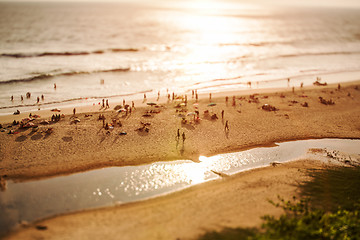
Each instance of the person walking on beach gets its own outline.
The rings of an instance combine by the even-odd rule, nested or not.
[[[228,120],[226,120],[225,125],[225,131],[229,131],[229,127]]]
[[[223,121],[224,115],[224,110],[222,110],[221,115]]]
[[[186,138],[185,133],[184,131],[182,134],[183,145],[184,143]]]
[[[41,100],[44,101],[44,95],[42,93],[41,98]]]
[[[76,108],[74,108],[73,111],[73,115],[77,114],[76,113]]]
[[[181,139],[180,138],[180,129],[177,129],[177,140]]]
[[[198,102],[198,93],[196,91],[195,95],[196,97],[196,102]]]
[[[54,85],[54,89],[58,88],[57,87],[55,82]]]
[[[132,103],[132,108],[135,109],[135,104],[133,100]]]
[[[209,100],[211,103],[212,96],[211,92],[210,94],[209,92]]]
[[[37,98],[37,103],[41,102],[40,101],[40,98],[38,96]]]
[[[105,108],[105,99],[102,99],[102,108]]]
[[[108,98],[106,101],[106,108],[110,108]]]

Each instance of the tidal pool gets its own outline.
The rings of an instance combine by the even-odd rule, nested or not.
[[[230,175],[243,171],[260,167],[267,166],[272,162],[283,162],[308,157],[315,157],[309,155],[308,149],[313,148],[327,149],[331,151],[340,151],[353,158],[360,160],[360,140],[340,139],[321,139],[317,140],[304,140],[279,143],[276,147],[262,147],[234,153],[221,154],[210,157],[200,157],[198,163],[188,160],[183,160],[168,162],[159,162],[146,165],[122,167],[112,167],[45,179],[23,182],[17,182],[8,181],[6,190],[0,193],[0,237],[23,222],[31,222],[56,215],[88,209],[132,202],[154,197],[180,190],[193,185],[220,178],[220,175]],[[327,158],[324,154],[320,158]]]

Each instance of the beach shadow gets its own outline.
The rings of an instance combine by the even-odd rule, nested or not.
[[[44,137],[44,139],[46,139],[52,134],[50,133],[46,133]]]
[[[176,144],[176,149],[178,149],[179,144],[179,140],[180,138],[176,136],[175,138]]]
[[[63,137],[62,140],[66,142],[70,142],[74,140],[73,139],[72,137]]]
[[[104,136],[103,136],[100,141],[100,145],[105,139],[107,138]]]
[[[16,142],[22,142],[26,140],[27,138],[27,136],[23,135],[20,136],[15,139]]]
[[[24,132],[30,129],[28,128],[24,128],[20,127],[16,130],[19,132]]]
[[[31,136],[35,134],[37,132],[35,131],[30,131],[28,134],[28,136]]]
[[[225,136],[228,140],[229,138],[229,131],[227,130],[225,130]]]
[[[34,135],[30,138],[33,140],[38,140],[42,138],[42,134],[38,133]]]
[[[191,125],[187,124],[182,124],[182,128],[183,127],[189,130],[195,130],[195,127]]]
[[[185,151],[184,143],[183,142],[182,148],[180,150],[180,154],[182,157]]]
[[[138,135],[141,136],[148,136],[149,132],[143,131],[137,131]]]

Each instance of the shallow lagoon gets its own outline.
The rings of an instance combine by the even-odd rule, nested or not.
[[[138,166],[116,167],[105,168],[81,173],[39,180],[15,183],[9,180],[6,190],[0,193],[0,236],[12,229],[22,222],[30,222],[57,215],[82,210],[132,202],[154,197],[180,190],[198,184],[225,176],[260,167],[267,166],[273,162],[283,162],[308,157],[326,160],[326,155],[315,155],[308,153],[308,149],[315,148],[321,148],[330,151],[339,151],[349,158],[360,159],[360,140],[340,139],[321,139],[317,140],[304,140],[279,143],[276,147],[262,147],[234,153],[221,154],[210,157],[200,157],[198,162],[183,160],[168,162],[159,162],[151,164]]]

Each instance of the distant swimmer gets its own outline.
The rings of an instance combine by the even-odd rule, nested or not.
[[[58,88],[57,87],[55,82],[54,85],[54,89]]]

